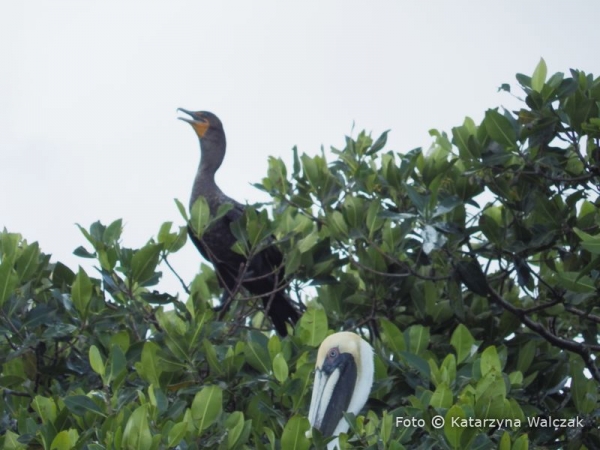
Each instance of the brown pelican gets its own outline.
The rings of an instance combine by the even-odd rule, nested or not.
[[[308,418],[312,427],[319,430],[325,437],[336,436],[348,430],[349,426],[343,416],[344,411],[357,415],[365,404],[369,396],[373,381],[374,370],[373,349],[368,343],[355,333],[349,332],[338,332],[327,337],[320,345],[316,362],[315,378]],[[333,450],[338,444],[337,438],[328,444],[328,449]]]

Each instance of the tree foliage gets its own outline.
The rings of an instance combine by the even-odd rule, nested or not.
[[[122,220],[80,228],[88,242],[74,253],[93,260],[98,273],[70,269],[15,233],[0,234],[0,407],[1,448],[88,449],[139,448],[300,449],[321,448],[325,440],[316,431],[309,440],[307,412],[317,346],[331,330],[352,329],[364,335],[375,346],[375,384],[363,416],[348,418],[352,428],[339,441],[350,448],[434,448],[451,449],[600,448],[598,388],[600,255],[600,80],[580,71],[549,76],[543,59],[531,76],[516,75],[525,97],[520,111],[489,109],[479,124],[468,118],[448,134],[432,130],[433,143],[429,149],[400,152],[386,149],[387,131],[375,140],[364,132],[346,139],[344,149],[332,149],[333,162],[324,155],[295,155],[291,169],[274,157],[260,187],[273,197],[273,219],[250,208],[234,229],[240,252],[250,254],[274,241],[282,251],[290,288],[305,311],[292,335],[282,340],[271,332],[256,301],[240,290],[230,308],[212,308],[220,290],[213,269],[203,264],[185,299],[153,290],[172,255],[186,243],[187,222],[178,227],[166,222],[144,247],[130,250],[121,243]],[[200,203],[185,220],[203,230],[211,220]],[[574,423],[530,423],[531,419],[580,419]]]

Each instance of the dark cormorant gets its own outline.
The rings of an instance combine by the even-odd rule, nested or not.
[[[251,294],[262,297],[263,303],[279,335],[287,336],[286,322],[295,325],[300,315],[292,305],[291,300],[283,290],[285,284],[283,266],[283,256],[275,246],[271,245],[254,255],[249,262],[244,256],[234,252],[231,248],[237,240],[230,229],[230,225],[241,217],[245,207],[224,194],[215,182],[215,174],[221,165],[226,152],[226,139],[221,120],[213,113],[202,111],[194,112],[178,109],[192,118],[179,118],[192,126],[200,140],[201,158],[193,186],[189,205],[190,209],[199,196],[203,196],[208,204],[211,216],[215,216],[220,205],[229,203],[234,207],[208,227],[199,239],[188,225],[188,231],[191,239],[204,258],[210,261],[214,266],[220,286],[224,289],[222,299],[223,305],[227,305],[231,293],[239,286],[238,277],[242,277],[241,285]]]

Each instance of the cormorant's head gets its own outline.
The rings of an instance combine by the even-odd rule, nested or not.
[[[223,129],[221,121],[215,114],[205,111],[199,111],[193,112],[179,107],[178,110],[190,116],[192,118],[182,117],[177,118],[190,124],[200,139],[204,138],[206,134],[209,130],[214,131],[220,130],[222,133]]]

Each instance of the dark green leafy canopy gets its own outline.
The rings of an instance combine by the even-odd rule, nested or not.
[[[292,334],[283,340],[272,333],[256,299],[239,289],[228,309],[212,308],[221,293],[214,271],[204,264],[190,285],[182,280],[186,298],[154,290],[164,270],[172,270],[168,258],[186,243],[188,218],[180,203],[185,222],[176,228],[169,221],[161,226],[155,239],[135,250],[121,243],[122,220],[80,228],[88,242],[74,253],[93,262],[92,272],[52,262],[39,246],[5,230],[0,236],[0,448],[86,449],[141,448],[292,449],[323,448],[326,440],[316,430],[309,439],[307,415],[317,345],[333,330],[352,329],[364,335],[375,346],[375,383],[367,406],[359,417],[349,416],[350,432],[340,437],[340,444],[362,449],[440,448],[451,449],[600,448],[598,391],[600,251],[600,80],[580,71],[550,75],[543,59],[531,76],[516,75],[524,97],[519,111],[488,109],[479,125],[469,118],[448,133],[432,130],[432,147],[399,152],[386,148],[387,132],[375,140],[363,132],[347,138],[343,147],[313,156],[295,151],[291,169],[272,157],[266,177],[257,186],[273,196],[272,214],[251,209],[233,226],[239,252],[251,255],[274,244],[282,251],[288,292],[306,309]],[[202,231],[214,220],[200,202],[191,212],[190,225]],[[580,418],[578,423],[534,425],[527,420]],[[442,428],[432,426],[434,415],[446,419]],[[453,426],[453,421],[480,420],[471,425]],[[505,83],[500,90],[516,92]]]

